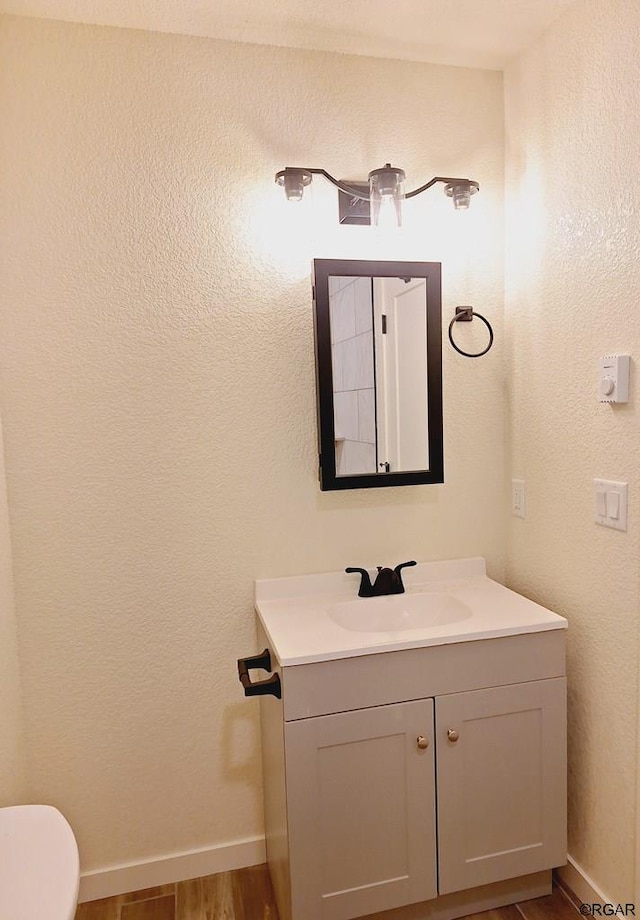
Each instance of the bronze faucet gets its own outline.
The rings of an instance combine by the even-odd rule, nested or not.
[[[401,594],[406,591],[402,580],[401,569],[407,567],[417,565],[416,561],[409,561],[398,565],[393,569],[386,567],[377,566],[377,577],[372,585],[368,570],[356,567],[349,567],[345,568],[345,573],[360,573],[361,581],[358,596],[367,597]]]

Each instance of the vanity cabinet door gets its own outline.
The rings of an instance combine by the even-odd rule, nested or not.
[[[438,798],[439,894],[445,894],[555,867],[566,863],[566,679],[557,678],[437,697],[436,704],[436,727]]]
[[[428,699],[336,714],[285,723],[286,780],[292,903],[292,917],[307,920],[345,920],[436,897],[434,746],[433,741],[433,700]]]

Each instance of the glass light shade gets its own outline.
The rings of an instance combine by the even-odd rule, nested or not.
[[[448,184],[445,188],[445,192],[447,196],[452,198],[455,210],[467,210],[470,206],[471,197],[478,191],[479,187],[476,183],[469,181],[456,184]]]
[[[393,167],[388,163],[382,168],[374,170],[369,173],[369,181],[371,208],[371,221],[373,225],[378,226],[384,211],[393,208],[397,225],[401,227],[402,221],[401,201],[404,195],[404,189],[405,173],[403,169]]]
[[[284,188],[287,200],[292,201],[297,201],[301,200],[303,196],[304,188],[311,183],[312,176],[308,171],[301,169],[288,167],[275,174],[275,180],[278,185]]]

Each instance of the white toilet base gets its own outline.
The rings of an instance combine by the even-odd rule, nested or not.
[[[57,809],[43,804],[0,808],[0,917],[15,920],[73,920],[76,911],[79,880],[79,860],[76,840],[68,823]]]

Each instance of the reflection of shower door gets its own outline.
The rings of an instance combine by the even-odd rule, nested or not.
[[[428,469],[427,340],[426,279],[374,278],[374,320],[375,334],[378,462],[383,470],[386,462],[390,472]]]

